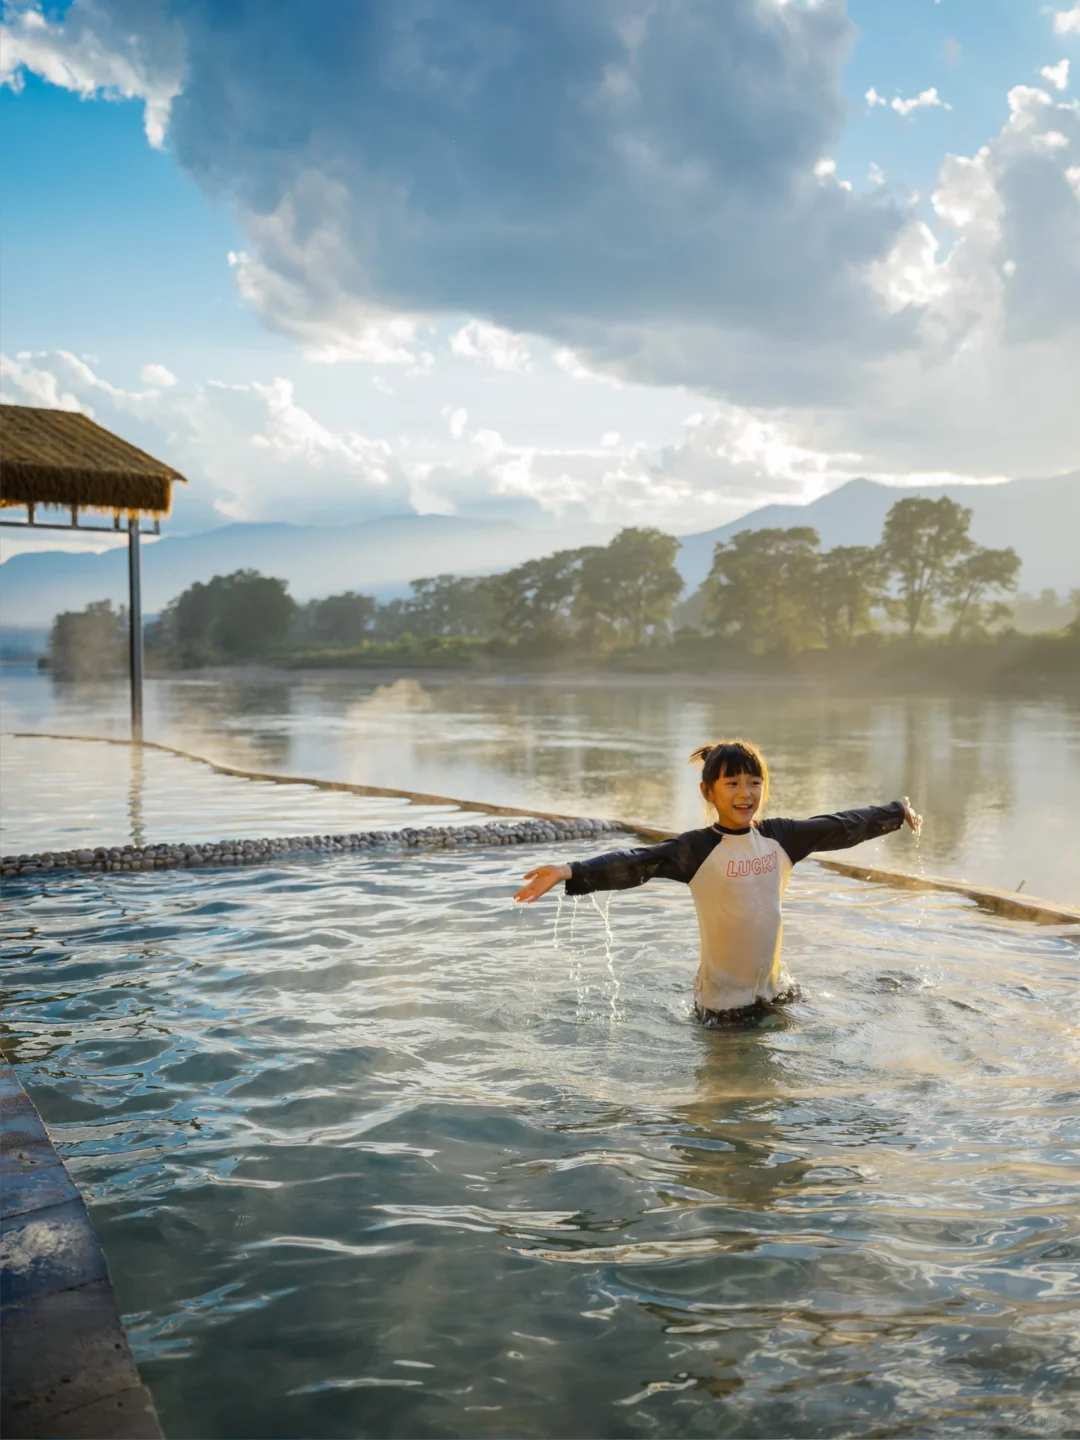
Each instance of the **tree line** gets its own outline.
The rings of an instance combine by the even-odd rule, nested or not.
[[[679,604],[683,583],[675,564],[680,541],[654,528],[625,528],[607,545],[564,550],[485,578],[445,574],[413,580],[408,596],[383,602],[354,590],[299,604],[289,595],[287,582],[246,569],[195,584],[176,597],[147,629],[148,657],[159,664],[183,667],[270,659],[283,654],[327,656],[360,650],[400,656],[418,647],[425,652],[485,647],[491,655],[542,660],[657,647],[686,635],[716,636],[751,654],[856,646],[877,635],[936,636],[956,641],[988,634],[1011,617],[1007,597],[1015,591],[1021,562],[1014,549],[981,547],[970,538],[971,511],[948,498],[904,497],[890,507],[878,545],[823,548],[813,527],[744,530],[716,545],[708,575],[696,593]],[[123,614],[103,602],[78,615],[58,615],[50,642],[54,668],[71,674],[78,662],[80,622],[93,635],[96,655],[107,636],[120,645]]]

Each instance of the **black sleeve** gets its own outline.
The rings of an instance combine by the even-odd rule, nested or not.
[[[901,801],[895,801],[885,805],[873,806],[809,818],[804,820],[770,819],[763,821],[759,828],[762,834],[777,841],[795,864],[814,851],[835,850],[848,848],[899,829],[904,823],[905,813]]]
[[[613,852],[571,864],[571,878],[564,883],[567,895],[581,895],[596,891],[637,887],[656,877],[689,882],[706,854],[719,837],[709,838],[706,832],[689,832],[652,846]]]

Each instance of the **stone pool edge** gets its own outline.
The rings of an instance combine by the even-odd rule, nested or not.
[[[63,1437],[96,1437],[100,1440],[162,1440],[163,1434],[149,1390],[140,1379],[118,1311],[105,1259],[83,1200],[9,1060],[0,1053],[0,1155],[4,1179],[0,1195],[0,1428],[6,1440],[59,1440]]]
[[[618,832],[623,828],[619,822],[582,819],[524,819],[516,823],[463,824],[382,831],[225,840],[199,843],[169,842],[141,845],[79,847],[72,849],[0,856],[0,875],[5,877],[63,872],[108,872],[195,868],[206,865],[251,864],[287,858],[306,851],[329,853],[414,849],[454,849],[463,844],[503,846],[565,841]]]
[[[509,826],[488,825],[478,843],[515,844],[538,840],[569,839],[603,831],[624,831],[651,842],[673,838],[678,832],[631,820],[589,820],[523,807],[515,808],[412,791],[241,769],[159,742],[140,739],[15,730],[13,738],[41,738],[154,750],[206,766],[216,773],[253,780],[445,806],[491,815],[532,817]],[[1080,908],[1030,895],[973,885],[966,881],[824,859],[813,856],[820,866],[859,880],[902,888],[934,890],[961,895],[990,913],[1039,924],[1080,924]],[[367,848],[374,843],[408,848],[430,844],[438,848],[454,843],[446,839],[451,827],[431,827],[423,830],[298,837],[283,841],[230,841],[181,849],[214,853],[210,862],[228,865],[250,863],[304,849],[340,851]],[[146,864],[101,864],[96,852],[87,859],[41,864],[44,855],[2,857],[0,873],[7,876],[59,869],[122,870],[172,868],[178,865],[206,863],[206,853],[195,859],[168,860],[152,855]],[[468,826],[458,826],[452,833],[476,842]],[[151,851],[168,851],[170,846],[151,847]]]

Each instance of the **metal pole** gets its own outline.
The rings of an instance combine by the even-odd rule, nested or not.
[[[130,666],[131,729],[133,741],[141,741],[143,736],[143,700],[142,693],[143,671],[143,643],[141,601],[140,538],[139,516],[131,516],[128,523],[129,543],[129,644]]]

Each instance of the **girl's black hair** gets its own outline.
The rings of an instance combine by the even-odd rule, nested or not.
[[[745,773],[759,778],[763,781],[762,794],[762,810],[767,802],[769,786],[769,773],[765,759],[756,745],[741,738],[720,740],[701,746],[690,755],[690,762],[700,761],[702,765],[702,784],[706,792],[710,791],[718,779],[724,776],[737,776]]]

